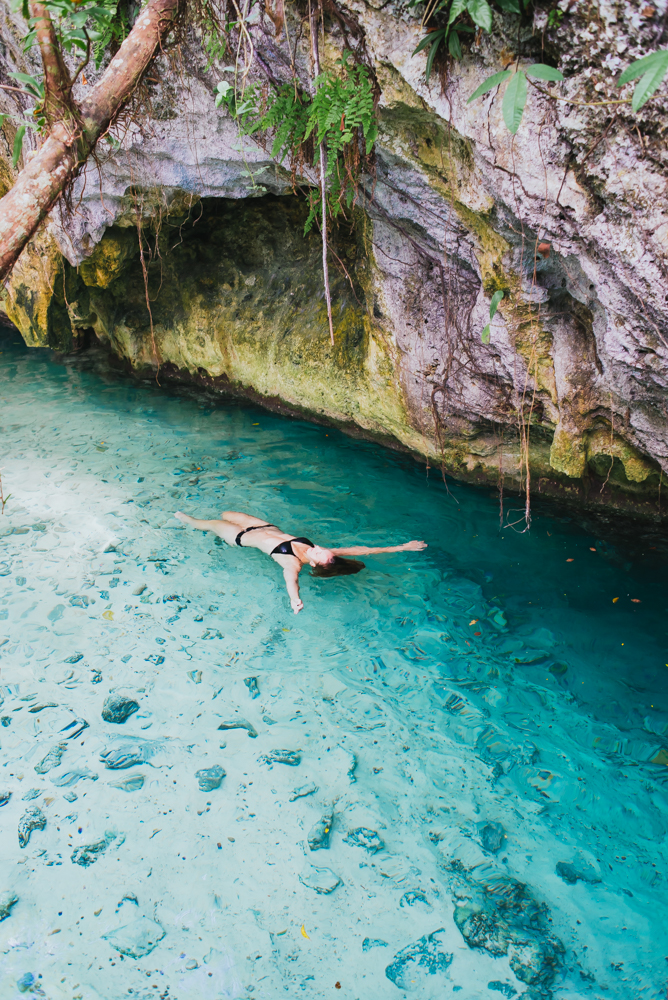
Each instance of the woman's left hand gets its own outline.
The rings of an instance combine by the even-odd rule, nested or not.
[[[294,612],[296,614],[303,610],[304,605],[301,599],[299,597],[291,599],[291,605]]]
[[[402,548],[406,551],[419,551],[424,549],[427,547],[427,543],[423,541],[419,540],[413,540],[406,543]]]

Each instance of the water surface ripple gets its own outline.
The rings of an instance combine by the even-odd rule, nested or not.
[[[62,363],[7,336],[0,348],[3,483],[10,500],[0,521],[0,755],[0,995],[112,1000],[122,997],[194,1000],[343,996],[356,1000],[471,998],[664,998],[668,949],[666,882],[668,745],[665,565],[650,547],[628,550],[587,533],[568,517],[540,514],[528,535],[499,529],[497,500],[488,492],[443,483],[413,462],[327,429],[157,386],[103,375],[87,359]],[[325,544],[391,544],[424,537],[427,552],[368,557],[364,574],[322,581],[301,573],[305,611],[292,615],[279,568],[259,552],[226,547],[212,536],[184,529],[172,516],[177,509],[211,518],[226,508],[245,510]]]

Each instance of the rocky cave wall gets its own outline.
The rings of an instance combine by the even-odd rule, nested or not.
[[[562,93],[589,101],[613,92],[613,73],[655,45],[655,26],[643,20],[640,3],[592,3],[585,18],[566,16],[556,42],[538,6],[532,26],[521,28],[515,15],[499,16],[494,36],[477,39],[463,61],[424,81],[424,56],[411,56],[422,31],[405,5],[344,0],[347,38],[332,20],[323,59],[331,66],[345,46],[363,49],[381,90],[375,176],[362,179],[357,207],[332,232],[335,347],[329,343],[317,233],[304,237],[305,200],[293,191],[290,176],[257,143],[240,138],[227,110],[214,108],[213,90],[223,68],[208,69],[193,27],[175,50],[160,57],[144,89],[144,111],[120,131],[121,149],[102,152],[77,181],[70,199],[25,251],[6,288],[4,308],[29,345],[75,350],[90,332],[138,370],[157,367],[300,414],[336,423],[438,462],[455,477],[517,489],[526,485],[525,440],[532,491],[660,518],[662,477],[668,462],[668,344],[666,148],[667,99],[659,97],[637,115],[550,101],[531,89],[522,126],[513,140],[503,124],[499,99],[492,94],[470,105],[466,100],[480,82],[521,52],[522,61],[556,61],[568,76]],[[286,46],[268,18],[253,27],[257,50],[272,77],[287,79]],[[5,71],[32,68],[21,50],[21,18],[4,7],[0,21]],[[4,124],[0,186],[11,184],[11,124]],[[505,291],[487,345],[480,340],[495,290]],[[138,225],[148,263],[149,319],[139,250]],[[298,68],[306,80],[309,68],[303,51]]]

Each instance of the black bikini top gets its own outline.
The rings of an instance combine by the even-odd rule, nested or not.
[[[309,547],[313,547],[313,543],[308,539],[304,537],[297,537],[283,542],[278,545],[271,551],[271,555],[281,554],[282,555],[290,555],[299,558],[294,552],[292,548],[292,542],[299,542]]]
[[[313,548],[313,543],[305,537],[297,537],[297,538],[289,539],[280,543],[271,551],[270,555],[280,554],[293,556],[298,559],[292,548],[292,542],[299,542]],[[267,523],[268,524],[255,525],[240,531],[236,537],[236,544],[243,548],[241,540],[242,536],[246,533],[260,528],[273,527],[278,527]]]

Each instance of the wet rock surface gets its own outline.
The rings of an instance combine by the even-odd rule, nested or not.
[[[88,844],[79,846],[71,853],[71,862],[84,867],[88,867],[97,861],[114,841],[118,841],[118,835],[114,832],[106,832],[104,837],[98,840]]]
[[[212,767],[198,770],[195,775],[198,781],[199,790],[203,792],[209,792],[219,788],[226,774],[225,771],[219,764]]]
[[[33,768],[39,774],[44,774],[53,769],[59,766],[64,755],[68,748],[68,743],[59,743],[49,751],[45,757]]]
[[[423,980],[425,976],[445,975],[454,956],[445,949],[445,933],[443,927],[408,945],[396,954],[385,970],[386,977],[400,989],[418,993],[424,985]]]
[[[327,813],[321,817],[319,821],[310,829],[307,839],[308,845],[311,851],[329,848],[330,837],[333,819],[333,813]]]
[[[336,888],[342,884],[342,879],[329,868],[309,865],[299,874],[299,881],[305,886],[315,891],[316,893],[326,895],[332,893]]]
[[[10,916],[12,908],[19,900],[19,898],[17,894],[11,891],[0,892],[0,922],[6,919]]]
[[[278,763],[290,766],[298,766],[301,760],[301,754],[299,751],[286,749],[275,749],[260,757],[261,762],[270,766]]]
[[[136,920],[102,936],[118,953],[137,959],[141,958],[151,953],[165,936],[166,932],[159,923],[146,917],[141,917]]]
[[[373,854],[384,849],[384,842],[376,831],[363,827],[359,827],[349,831],[343,839],[345,843],[352,845],[350,846],[360,847]]]
[[[242,719],[233,719],[219,724],[217,728],[222,731],[241,729],[245,729],[249,737],[253,738],[257,738],[257,732],[254,726],[246,720]]]
[[[39,807],[32,806],[27,808],[19,820],[18,829],[18,833],[19,847],[24,848],[27,846],[34,831],[41,831],[45,829],[47,822],[46,817]]]
[[[118,695],[112,694],[105,699],[101,714],[104,721],[114,724],[124,724],[130,716],[139,710],[139,705],[137,701],[125,695]]]
[[[257,699],[260,695],[260,691],[257,677],[252,676],[244,678],[244,684],[247,688],[251,699]]]

